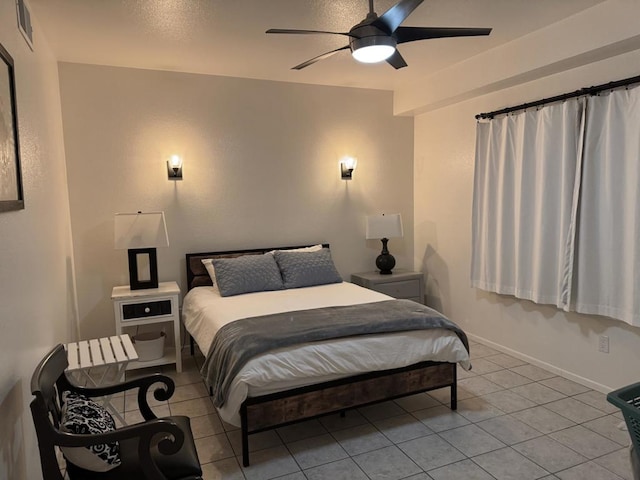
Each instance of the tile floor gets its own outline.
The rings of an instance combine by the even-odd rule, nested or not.
[[[399,480],[493,480],[561,479],[566,480],[633,480],[629,463],[629,434],[619,428],[622,418],[618,410],[606,401],[605,395],[476,342],[471,341],[473,371],[459,370],[458,410],[449,410],[449,389],[438,390],[347,412],[345,419],[334,415],[250,436],[251,467],[241,467],[240,430],[219,420],[198,372],[203,356],[185,356],[184,371],[178,375],[173,367],[162,370],[176,381],[176,392],[169,402],[154,402],[157,415],[177,414],[190,416],[205,480],[303,480]],[[114,399],[129,424],[141,418],[134,409],[135,397]]]

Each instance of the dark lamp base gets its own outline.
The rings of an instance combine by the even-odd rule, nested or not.
[[[381,254],[376,258],[376,265],[380,271],[380,274],[385,275],[392,274],[392,270],[396,263],[395,259],[389,252],[387,246],[388,239],[384,237],[381,241],[383,246]]]
[[[395,258],[390,254],[382,254],[377,257],[376,261],[376,265],[380,271],[379,273],[383,275],[392,274],[392,270],[396,263]]]

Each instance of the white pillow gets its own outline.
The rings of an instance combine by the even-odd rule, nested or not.
[[[307,247],[302,247],[293,249],[277,250],[273,250],[266,253],[269,254],[273,255],[276,251],[297,252],[314,252],[322,250],[323,246],[322,244],[319,244]]]
[[[215,273],[215,269],[213,263],[213,259],[208,258],[210,259],[203,259],[201,260],[207,271],[212,281],[214,291],[219,294],[220,293],[216,279]]]

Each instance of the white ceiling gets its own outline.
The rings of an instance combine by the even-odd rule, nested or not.
[[[425,0],[402,25],[409,26],[493,27],[491,36],[426,40],[399,45],[399,49],[409,66],[396,71],[387,64],[367,65],[356,62],[346,50],[300,71],[293,71],[291,67],[313,57],[347,44],[345,37],[337,35],[265,35],[265,29],[282,28],[346,31],[366,17],[369,0],[27,0],[33,13],[59,61],[166,70],[316,84],[395,90],[411,84],[453,64],[565,18],[599,3],[604,0]],[[375,0],[375,10],[380,15],[394,4],[396,0]]]

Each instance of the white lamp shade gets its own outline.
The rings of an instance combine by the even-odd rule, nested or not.
[[[145,213],[140,212],[136,213],[119,213],[115,214],[115,249],[132,249],[145,248],[168,247],[169,242],[164,215],[164,212],[151,212]]]
[[[176,155],[172,155],[169,161],[172,168],[181,168],[182,166],[182,160],[180,156]]]
[[[341,164],[347,169],[355,170],[357,165],[357,158],[349,156],[346,156],[341,159]]]
[[[401,216],[398,212],[397,214],[384,214],[367,216],[366,233],[366,239],[379,239],[386,238],[403,237],[403,229]]]

